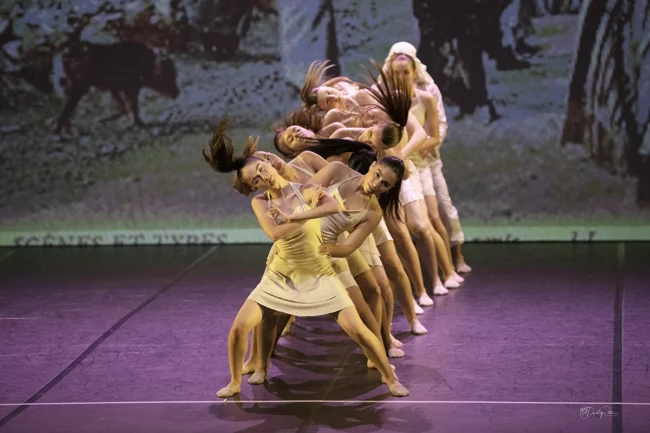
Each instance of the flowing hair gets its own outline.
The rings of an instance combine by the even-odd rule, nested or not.
[[[369,149],[360,148],[353,152],[348,161],[348,167],[354,170],[363,175],[367,174],[372,164],[377,161],[377,154],[373,150]]]
[[[327,69],[331,68],[334,65],[330,65],[328,60],[322,62],[316,61],[312,62],[307,72],[300,94],[305,107],[309,108],[313,106],[317,106],[318,101],[317,98],[317,94],[314,93],[314,89],[322,84],[323,76]]]
[[[251,160],[258,160],[259,158],[252,156],[256,151],[258,139],[250,136],[242,152],[241,156],[234,155],[234,147],[231,139],[228,134],[231,124],[231,118],[223,118],[215,129],[207,145],[205,143],[202,150],[202,154],[206,162],[216,171],[220,173],[226,173],[235,172],[233,187],[239,192],[244,195],[248,195],[252,192],[252,188],[243,182],[241,178],[241,169]]]
[[[393,147],[401,141],[407,124],[412,101],[412,90],[404,78],[396,74],[385,72],[377,62],[372,61],[373,66],[378,70],[379,78],[374,75],[370,69],[365,68],[371,85],[362,84],[361,88],[369,93],[377,102],[376,104],[369,104],[369,107],[377,108],[383,111],[387,114],[394,124],[384,128],[382,132],[382,143],[388,148]]]
[[[313,144],[302,151],[310,151],[319,155],[325,159],[329,157],[344,154],[342,153],[353,152],[360,150],[367,150],[372,151],[372,147],[364,143],[356,141],[345,139],[308,138],[304,138],[303,141],[307,144]]]
[[[323,119],[317,112],[317,107],[309,107],[311,108],[302,107],[291,112],[291,113],[284,117],[282,124],[273,126],[273,129],[275,133],[274,140],[274,146],[279,153],[288,158],[292,158],[296,156],[295,152],[289,152],[285,149],[281,148],[280,144],[285,130],[292,126],[299,126],[317,133],[322,129]]]

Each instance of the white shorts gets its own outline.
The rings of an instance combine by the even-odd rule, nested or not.
[[[379,251],[376,245],[375,240],[372,234],[370,234],[359,248],[360,253],[362,254],[365,260],[370,267],[383,266],[381,260]]]
[[[420,200],[424,200],[422,189],[422,185],[415,165],[412,161],[408,160],[405,163],[405,167],[408,174],[408,178],[402,181],[399,197],[399,202],[402,207],[412,202]]]
[[[358,286],[353,276],[346,258],[331,258],[332,266],[338,277],[343,284],[346,289],[351,287]]]
[[[418,173],[422,187],[423,196],[436,196],[434,185],[433,174],[429,163],[433,163],[433,157],[429,157],[425,158],[428,164],[422,168],[418,168]]]
[[[382,218],[378,226],[373,230],[372,235],[375,241],[375,245],[380,245],[388,241],[394,241],[389,231],[384,218]]]

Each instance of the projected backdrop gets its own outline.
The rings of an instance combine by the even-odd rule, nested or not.
[[[310,61],[329,59],[336,65],[335,72],[359,81],[370,58],[382,61],[393,43],[403,40],[412,42],[444,95],[450,130],[441,150],[445,174],[468,239],[598,239],[610,237],[648,237],[650,190],[650,66],[647,1],[531,0],[353,0],[141,0],[137,1],[26,0],[2,3],[0,14],[0,220],[3,244],[191,243],[266,240],[257,229],[248,199],[231,190],[231,176],[214,174],[201,159],[200,148],[219,118],[227,114],[235,120],[234,136],[241,146],[249,134],[259,135],[262,149],[273,150],[271,126],[299,104],[299,89]]]

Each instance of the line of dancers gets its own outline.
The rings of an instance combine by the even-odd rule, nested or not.
[[[328,62],[315,62],[310,66],[301,92],[302,106],[284,119],[284,124],[275,131],[274,147],[288,162],[272,152],[257,151],[257,140],[250,136],[241,155],[236,157],[229,133],[230,119],[222,119],[202,153],[205,159],[218,173],[235,173],[234,188],[245,196],[256,192],[251,204],[261,228],[273,242],[262,279],[239,310],[228,336],[228,352],[231,382],[216,393],[219,398],[228,398],[240,392],[243,375],[250,374],[249,384],[262,384],[266,380],[270,359],[279,338],[289,332],[295,318],[330,314],[363,351],[369,368],[376,368],[393,396],[408,396],[408,389],[399,382],[389,358],[404,357],[403,344],[390,334],[396,298],[415,336],[428,333],[416,316],[434,304],[424,285],[423,270],[433,279],[433,295],[444,295],[465,281],[459,274],[471,272],[462,254],[463,232],[444,179],[439,149],[448,129],[440,91],[417,57],[415,47],[403,41],[392,46],[384,63],[369,74],[370,84],[355,82],[344,76],[323,81]],[[245,362],[251,330],[252,340],[249,357]]]

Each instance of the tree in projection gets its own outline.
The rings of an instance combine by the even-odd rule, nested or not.
[[[490,114],[490,120],[496,120],[499,116],[488,94],[486,74],[483,58],[484,52],[495,61],[498,70],[515,70],[529,67],[530,63],[522,59],[516,49],[522,47],[530,50],[530,46],[513,41],[513,45],[504,45],[501,15],[511,4],[514,0],[463,0],[456,2],[449,2],[445,0],[413,0],[413,10],[420,27],[420,40],[419,55],[421,59],[429,68],[434,79],[446,97],[453,103],[459,106],[459,117],[473,113],[478,107],[487,106]],[[523,38],[531,32],[522,31]]]
[[[650,205],[650,132],[648,126],[650,119],[650,32],[650,2],[646,0],[587,0],[583,3],[580,15],[581,23],[580,36],[573,66],[568,97],[567,114],[563,130],[562,145],[570,142],[583,144],[597,164],[614,173],[638,178],[637,203],[644,206]]]

